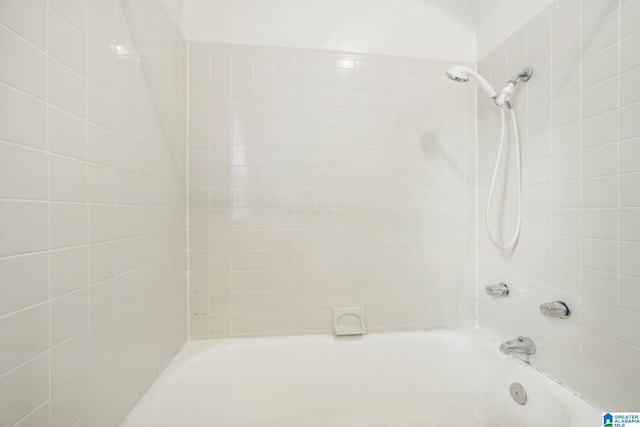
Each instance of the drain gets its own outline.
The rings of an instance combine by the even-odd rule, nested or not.
[[[524,388],[521,384],[517,383],[512,383],[510,387],[510,393],[515,402],[516,402],[521,405],[524,405],[527,401],[527,397],[526,392]]]

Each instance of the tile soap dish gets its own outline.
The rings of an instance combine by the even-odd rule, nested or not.
[[[334,308],[333,313],[334,335],[339,336],[359,335],[363,335],[366,333],[365,320],[365,309],[362,307],[345,307],[343,308]]]

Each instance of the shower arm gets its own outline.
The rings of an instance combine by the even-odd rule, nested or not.
[[[509,100],[513,92],[513,89],[519,81],[527,82],[532,77],[533,71],[533,67],[527,67],[515,75],[508,81],[506,86],[502,89],[500,93],[495,95],[491,98],[495,104],[499,107],[505,106],[509,110],[512,108],[509,102]]]

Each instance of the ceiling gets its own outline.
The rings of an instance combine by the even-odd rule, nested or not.
[[[547,6],[559,0],[324,0],[320,2],[311,0],[161,0],[180,27],[188,40],[313,48],[432,58],[473,62],[482,57]]]

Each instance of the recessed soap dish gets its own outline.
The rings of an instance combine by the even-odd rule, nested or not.
[[[361,335],[366,334],[365,319],[365,309],[361,307],[346,307],[342,308],[334,308],[333,312],[334,335],[338,336]]]

